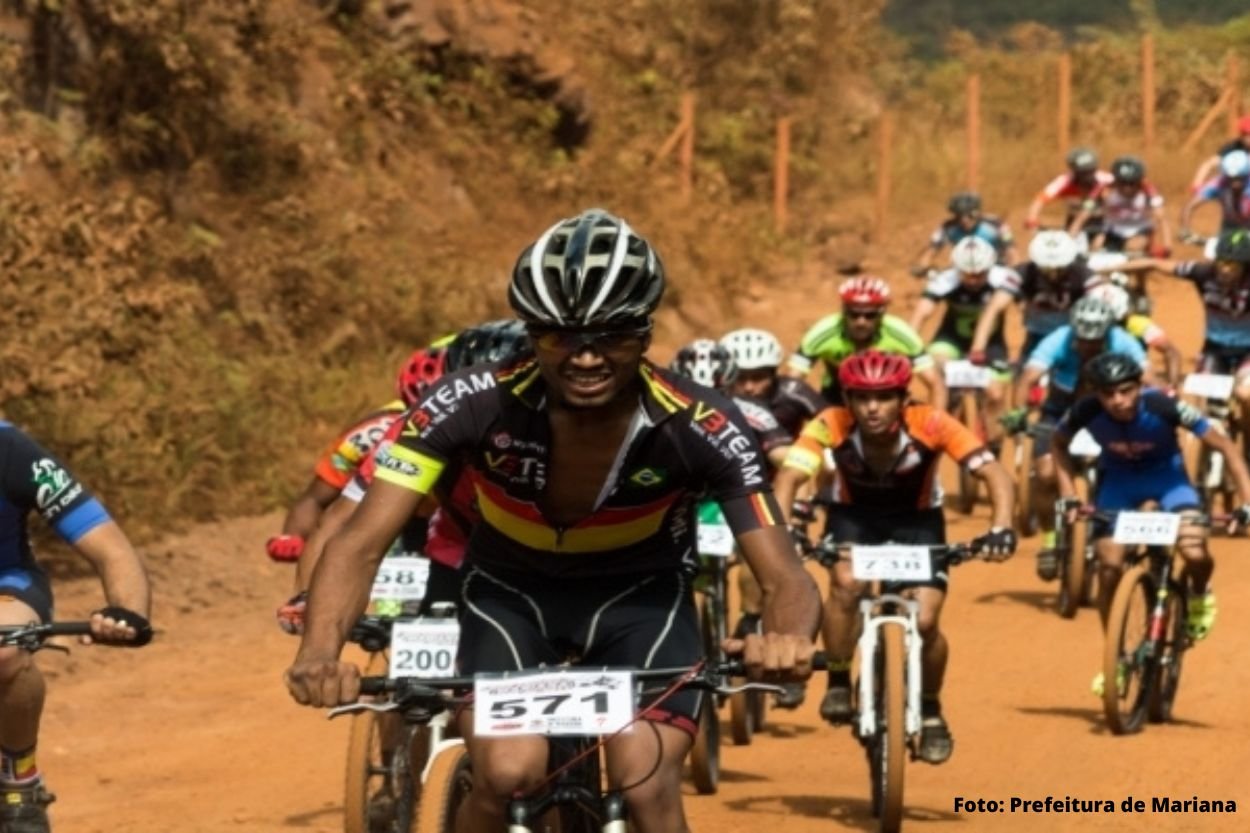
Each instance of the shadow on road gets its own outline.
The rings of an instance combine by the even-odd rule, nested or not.
[[[836,821],[859,830],[875,830],[879,825],[872,815],[870,799],[863,797],[794,795],[787,796],[762,795],[728,801],[723,805],[730,810],[763,815],[798,815],[810,818]],[[904,818],[909,821],[935,822],[940,821],[953,821],[959,818],[957,814],[923,807],[906,807],[904,813]]]
[[[326,820],[327,817],[342,817],[343,809],[341,805],[325,806],[321,809],[290,815],[283,819],[283,827],[294,828],[306,828]]]
[[[1057,707],[1048,708],[1020,707],[1016,711],[1027,714],[1063,717],[1084,721],[1089,725],[1091,734],[1109,734],[1102,708]],[[1173,718],[1166,725],[1185,728],[1208,729],[1216,728],[1209,724],[1199,721],[1182,718]],[[1145,724],[1142,731],[1149,731],[1149,724]]]
[[[978,604],[991,604],[1004,600],[1029,606],[1035,609],[1049,614],[1055,612],[1056,601],[1056,591],[1034,590],[1009,590],[983,594],[977,597],[973,601]]]

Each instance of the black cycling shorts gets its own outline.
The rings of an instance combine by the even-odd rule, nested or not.
[[[892,543],[905,544],[946,544],[944,513],[938,508],[888,513],[851,505],[835,504],[827,508],[825,532],[841,543],[869,545]],[[946,593],[949,581],[947,566],[940,559],[934,564],[937,568],[929,581],[916,583],[888,584],[887,591],[911,587],[933,587]]]
[[[625,668],[691,667],[704,656],[690,578],[680,572],[586,578],[554,578],[529,574],[506,574],[470,566],[462,584],[461,633],[458,654],[459,673],[499,672],[561,664],[571,659],[578,665]],[[647,718],[695,734],[702,693],[681,690],[663,701]]]
[[[42,622],[51,622],[53,614],[53,599],[48,578],[40,569],[12,568],[0,571],[0,603],[11,600],[19,601],[34,610]]]
[[[454,603],[458,608],[461,603],[460,594],[465,572],[463,569],[450,567],[430,558],[430,570],[425,594],[420,603],[418,615],[425,616],[429,614],[433,605],[439,603]]]

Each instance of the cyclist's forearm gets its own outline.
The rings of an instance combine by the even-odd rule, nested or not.
[[[784,517],[789,521],[795,496],[800,486],[808,480],[807,473],[795,468],[782,466],[778,471],[774,479],[773,486],[774,495]]]
[[[339,493],[338,489],[315,476],[292,506],[284,520],[281,534],[288,535],[297,535],[306,539],[312,534],[317,527],[324,509],[332,503]]]
[[[1239,495],[1239,502],[1244,505],[1250,503],[1250,473],[1244,459],[1236,445],[1228,436],[1213,428],[1202,437],[1202,441],[1209,447],[1221,453],[1231,475]]]
[[[295,592],[308,590],[316,567],[320,560],[328,543],[343,527],[350,520],[359,503],[341,495],[323,514],[319,525],[307,541],[303,552],[297,564]]]
[[[977,472],[987,485],[992,508],[992,527],[1011,528],[1013,519],[1014,492],[1012,480],[1005,467],[996,460],[982,466]]]
[[[948,408],[949,394],[943,375],[936,366],[932,366],[918,374],[929,389],[930,403],[935,410],[944,411]]]
[[[310,583],[304,635],[296,660],[337,658],[353,625],[368,605],[371,578],[376,572],[382,553],[372,556],[360,551],[358,537],[344,532],[331,538],[316,566]]]
[[[110,520],[94,528],[74,543],[74,547],[92,563],[101,579],[105,597],[109,605],[122,607],[146,617],[150,617],[150,583],[143,563],[128,539],[117,524]]]
[[[1163,349],[1165,359],[1168,385],[1173,386],[1180,384],[1182,373],[1182,368],[1183,360],[1180,352],[1175,346],[1168,343]]]

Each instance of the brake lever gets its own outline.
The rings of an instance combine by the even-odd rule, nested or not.
[[[398,710],[400,706],[392,700],[384,702],[359,702],[336,707],[329,711],[327,718],[331,720],[345,714],[355,714],[365,712],[371,712],[381,714]]]

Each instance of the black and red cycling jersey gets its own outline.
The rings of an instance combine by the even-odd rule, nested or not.
[[[772,394],[767,401],[769,409],[783,429],[793,438],[797,438],[805,425],[829,404],[818,392],[805,382],[797,378],[786,376],[778,376]]]
[[[738,534],[782,522],[767,479],[766,459],[745,416],[728,398],[643,361],[639,370],[638,414],[590,514],[572,525],[560,526],[546,518],[540,507],[549,469],[552,442],[545,385],[533,359],[512,367],[484,366],[453,373],[431,387],[419,405],[411,411],[396,442],[378,452],[375,478],[428,495],[448,469],[462,464],[471,476],[482,521],[474,526],[469,542],[468,561],[484,568],[523,569],[551,576],[625,575],[692,566],[695,562],[695,500],[704,494],[720,503],[731,528]]]

